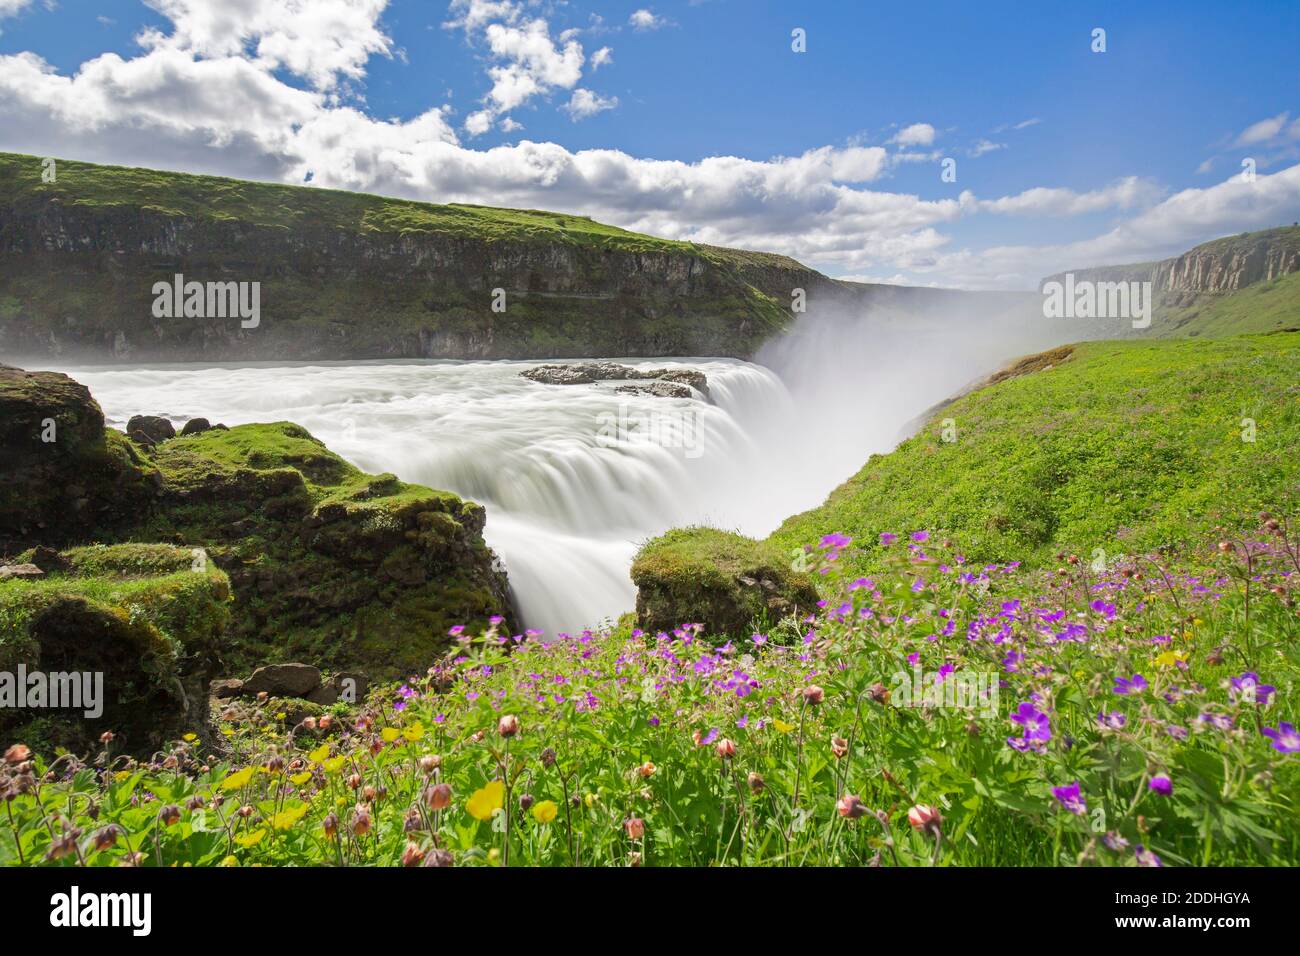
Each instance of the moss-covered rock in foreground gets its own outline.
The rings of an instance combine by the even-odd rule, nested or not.
[[[107,729],[115,734],[114,748],[143,754],[186,732],[206,733],[206,683],[218,665],[221,641],[231,593],[226,575],[213,565],[196,565],[190,550],[166,545],[122,544],[71,549],[58,556],[57,567],[38,580],[0,580],[0,668],[12,685],[19,674],[102,674],[102,696],[94,701],[103,712],[88,718],[90,699],[77,708],[0,708],[0,741],[21,740],[44,752],[59,746],[83,752]]]
[[[637,623],[651,632],[669,631],[685,623],[704,623],[708,633],[737,637],[751,634],[753,628],[766,626],[790,615],[814,610],[818,596],[809,576],[791,569],[791,563],[777,547],[730,532],[704,527],[673,530],[647,543],[637,555],[630,573],[638,589],[636,607]]]
[[[101,411],[84,387],[62,375],[0,369],[0,458],[8,462],[0,505],[0,558],[37,545],[59,547],[88,542],[164,542],[182,547],[191,560],[211,561],[228,574],[235,598],[230,626],[217,655],[225,673],[243,673],[262,663],[300,660],[331,669],[355,668],[380,679],[425,668],[443,645],[452,624],[484,625],[493,614],[511,618],[505,578],[482,538],[484,508],[451,494],[402,483],[391,475],[364,475],[298,426],[288,423],[249,425],[179,436],[147,448],[104,426]],[[57,441],[41,439],[49,420],[56,422]]]
[[[60,547],[127,526],[147,508],[157,488],[155,479],[142,467],[132,447],[116,432],[105,430],[102,412],[85,386],[60,373],[27,371],[0,366],[0,458],[3,462],[3,478],[0,482],[0,555],[10,554],[34,542]]]
[[[230,576],[236,600],[225,656],[230,672],[242,672],[269,661],[300,660],[328,668],[355,667],[375,676],[396,676],[426,667],[445,642],[448,629],[454,624],[484,624],[491,615],[509,616],[505,576],[493,568],[493,555],[482,540],[485,509],[454,495],[400,482],[393,475],[366,475],[334,454],[300,426],[283,422],[215,430],[171,440],[140,454],[159,471],[163,485],[158,507],[136,535],[198,546]]]

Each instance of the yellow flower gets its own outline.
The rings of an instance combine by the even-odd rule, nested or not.
[[[400,734],[398,729],[390,727],[382,728],[381,735],[382,739],[386,742],[392,742],[397,739]]]
[[[500,781],[492,781],[473,793],[466,803],[466,810],[476,819],[482,821],[489,820],[495,811],[503,807],[504,795],[504,783]]]
[[[265,828],[261,828],[252,832],[238,835],[234,838],[236,843],[244,847],[254,846],[258,843],[265,837],[267,832]]]
[[[305,771],[292,775],[290,778],[295,785],[300,786],[310,780],[312,776],[311,772]]]
[[[1154,658],[1154,662],[1157,666],[1165,668],[1176,666],[1179,663],[1185,663],[1187,659],[1187,655],[1182,652],[1171,651],[1166,651]]]
[[[338,772],[344,765],[346,761],[345,757],[340,755],[323,761],[322,765],[325,770],[330,773]]]
[[[554,801],[545,800],[537,803],[532,809],[532,814],[535,820],[538,824],[545,825],[552,823],[556,818],[558,810],[557,805]]]
[[[239,867],[239,860],[233,855],[228,855],[221,860],[217,865],[221,867]]]
[[[584,799],[585,805],[589,808],[593,807],[599,800],[599,796],[593,792],[586,794]]]
[[[229,737],[234,735],[235,731],[229,727],[225,727],[221,729],[221,733],[225,736]]]
[[[329,756],[329,744],[324,744],[309,753],[307,758],[316,763],[323,763]]]
[[[242,770],[232,773],[223,780],[220,786],[222,790],[228,791],[237,790],[247,785],[253,775],[253,768],[247,767]]]
[[[786,722],[776,717],[773,721],[773,725],[775,729],[782,733],[789,733],[795,729],[795,725]]]
[[[308,805],[304,803],[296,807],[288,808],[272,816],[269,822],[276,829],[289,829],[305,815],[308,809]]]
[[[1192,623],[1196,626],[1200,626],[1204,624],[1203,620],[1199,618],[1195,618]]]
[[[282,720],[286,719],[286,713],[282,711],[275,715],[277,720]]]
[[[191,732],[183,735],[182,739],[187,742],[191,743],[198,739],[196,734]]]
[[[414,742],[420,740],[424,734],[424,729],[421,722],[417,722],[405,729],[403,733],[404,738],[410,742]]]

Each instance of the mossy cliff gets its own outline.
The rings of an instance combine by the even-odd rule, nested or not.
[[[103,425],[102,413],[85,388],[63,375],[0,369],[0,410],[7,410],[0,451],[8,463],[0,507],[0,555],[14,556],[36,545],[58,548],[87,543],[161,542],[181,549],[187,564],[220,569],[233,594],[229,622],[213,656],[223,673],[240,673],[266,661],[302,660],[327,668],[354,668],[381,678],[423,669],[445,643],[447,629],[455,624],[483,625],[491,615],[511,617],[505,577],[482,538],[485,510],[453,495],[358,471],[297,425],[278,423],[214,429],[142,445]],[[42,422],[58,422],[54,441],[41,441]],[[14,583],[11,590],[46,587],[43,582]]]
[[[416,357],[511,358],[605,355],[747,355],[789,321],[793,287],[834,286],[831,280],[785,257],[734,251],[644,236],[571,215],[462,205],[438,205],[307,187],[294,187],[57,160],[55,182],[43,182],[41,158],[0,153],[0,350],[10,355],[156,360]],[[260,324],[245,330],[238,319],[153,317],[153,285],[178,273],[190,280],[260,282]],[[495,289],[505,290],[504,311],[493,311]]]

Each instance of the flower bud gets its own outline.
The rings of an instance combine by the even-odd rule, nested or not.
[[[758,772],[749,772],[747,779],[748,785],[752,793],[759,794],[763,792],[766,785],[763,777]]]
[[[648,778],[653,775],[656,769],[655,765],[651,762],[647,761],[638,768],[638,772],[642,778]]]
[[[520,729],[520,724],[518,718],[512,714],[508,714],[501,717],[498,723],[498,732],[503,737],[511,737],[517,734]]]
[[[727,738],[721,738],[716,745],[716,751],[719,757],[725,759],[734,757],[736,753],[736,746],[733,741]]]
[[[159,821],[165,826],[170,826],[175,824],[181,820],[181,811],[178,806],[169,804],[163,807],[160,811],[158,817]]]
[[[418,763],[421,770],[424,774],[429,775],[440,766],[441,760],[440,756],[431,754],[427,754],[420,757]]]
[[[849,748],[848,741],[844,738],[837,736],[833,736],[831,742],[831,748],[834,755],[837,759],[842,758],[847,754]]]
[[[425,855],[425,851],[421,849],[418,845],[413,843],[408,843],[402,855],[401,860],[403,867],[410,867],[422,865]]]
[[[929,833],[937,832],[942,822],[942,817],[937,809],[928,805],[915,805],[908,811],[908,822],[914,829],[922,829]]]
[[[822,703],[824,699],[824,692],[823,688],[817,685],[808,685],[802,692],[805,702],[809,704],[816,705]]]
[[[439,811],[450,806],[452,799],[452,787],[446,783],[439,783],[426,788],[424,792],[424,799],[427,807],[432,811]]]
[[[867,814],[868,808],[858,796],[853,794],[845,794],[837,803],[837,809],[840,816],[849,819],[857,819]]]
[[[639,840],[643,838],[645,830],[643,820],[639,818],[633,817],[624,821],[624,828],[628,838],[634,840]]]

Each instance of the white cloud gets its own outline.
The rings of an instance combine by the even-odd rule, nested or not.
[[[975,159],[990,152],[1006,148],[1006,144],[1000,143],[994,143],[987,139],[980,139],[975,145],[968,150],[968,155]]]
[[[1274,116],[1257,122],[1248,127],[1236,138],[1235,146],[1246,146],[1266,143],[1277,138],[1286,126],[1289,115],[1287,111]]]
[[[389,0],[230,0],[216,4],[207,0],[149,0],[149,5],[172,21],[173,31],[166,35],[156,30],[144,30],[139,39],[146,48],[173,50],[210,58],[240,55],[251,46],[256,61],[268,69],[282,68],[307,80],[319,90],[333,89],[341,76],[353,80],[362,78],[366,61],[374,54],[391,55],[391,40],[379,27],[378,20]]]
[[[629,23],[635,30],[656,30],[668,24],[665,18],[657,16],[648,9],[641,8],[633,12],[629,18]]]
[[[1015,195],[992,200],[978,200],[980,210],[1004,215],[1068,217],[1100,211],[1111,208],[1128,209],[1149,204],[1160,198],[1161,190],[1155,183],[1136,177],[1126,177],[1106,187],[1081,193],[1069,189],[1036,187]]]
[[[582,77],[586,57],[576,29],[565,30],[553,39],[548,21],[540,17],[526,18],[523,4],[514,0],[452,0],[453,19],[444,26],[463,29],[469,37],[486,42],[492,64],[487,70],[493,85],[486,97],[484,108],[468,117],[465,130],[472,136],[486,132],[497,118],[539,96],[545,96],[557,90],[575,90]],[[573,92],[564,108],[575,120],[618,103],[616,98],[605,98],[589,91]],[[611,49],[604,47],[592,59],[593,69],[611,60]]]
[[[902,146],[928,146],[933,144],[936,134],[936,129],[929,123],[917,123],[908,126],[899,131],[890,141]]]
[[[568,103],[562,107],[570,116],[572,120],[576,122],[602,111],[615,108],[618,104],[617,97],[603,97],[587,89],[577,88],[573,93]]]
[[[609,64],[613,62],[612,49],[608,46],[598,49],[591,57],[589,62],[593,72],[600,67]]]

